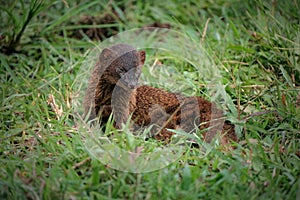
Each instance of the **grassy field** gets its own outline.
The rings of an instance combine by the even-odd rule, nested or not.
[[[296,0],[283,1],[203,0],[193,0],[182,3],[176,0],[152,1],[74,1],[64,0],[50,1],[4,1],[0,6],[0,39],[1,87],[0,164],[0,199],[7,199],[300,199],[300,27],[300,3]],[[82,64],[88,52],[102,40],[118,33],[135,28],[141,28],[149,25],[168,27],[189,36],[195,43],[203,46],[220,71],[224,88],[228,95],[227,118],[238,126],[237,131],[240,142],[235,144],[236,150],[225,151],[217,144],[208,145],[207,148],[189,148],[179,159],[162,169],[147,173],[132,173],[116,170],[94,158],[87,152],[80,130],[75,124],[72,100],[76,92],[75,81],[82,71]],[[179,72],[174,77],[180,81],[185,80],[194,88],[193,94],[205,94],[205,90],[193,76],[183,76],[188,72],[192,73],[190,66],[175,59],[176,67]],[[148,65],[160,58],[150,55],[147,59]]]

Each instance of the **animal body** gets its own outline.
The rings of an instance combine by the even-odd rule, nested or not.
[[[217,108],[215,104],[201,97],[197,96],[188,97],[180,94],[171,93],[167,91],[149,86],[138,86],[138,81],[141,74],[141,69],[145,61],[146,57],[145,51],[138,51],[132,46],[125,44],[118,44],[104,49],[100,55],[99,60],[91,74],[89,82],[89,86],[84,100],[85,112],[90,114],[90,119],[97,117],[101,117],[101,123],[105,124],[112,113],[114,120],[114,124],[116,128],[120,128],[127,122],[130,117],[133,121],[133,129],[136,130],[147,127],[152,126],[151,136],[159,140],[169,141],[174,133],[167,129],[181,129],[186,132],[194,132],[196,127],[204,131],[204,140],[210,143],[218,132],[222,135],[222,143],[227,144],[231,141],[238,141],[234,131],[234,127],[230,122],[224,121],[223,112]]]

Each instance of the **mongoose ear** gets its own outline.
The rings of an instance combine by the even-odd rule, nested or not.
[[[104,48],[101,53],[100,56],[100,62],[102,59],[102,61],[106,60],[111,57],[112,53],[113,52],[109,49],[107,48]]]
[[[144,63],[146,58],[146,54],[144,50],[142,50],[137,53],[139,53],[139,57],[140,63],[142,66]]]

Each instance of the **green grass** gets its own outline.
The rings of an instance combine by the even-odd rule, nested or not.
[[[111,1],[107,2],[51,1],[44,3],[33,1],[29,4],[24,1],[6,2],[1,5],[0,46],[1,79],[0,152],[0,199],[193,199],[300,199],[300,107],[295,106],[300,83],[300,41],[299,16],[300,4],[297,0],[283,1],[240,1],[236,0],[226,1],[187,1],[181,4],[175,0],[163,1]],[[98,43],[84,35],[80,40],[70,36],[83,25],[78,22],[83,15],[102,16],[113,13],[118,14],[114,22],[98,27],[108,27],[108,35],[134,28],[139,28],[154,22],[169,23],[173,28],[187,35],[197,44],[202,44],[218,67],[222,76],[221,80],[228,95],[227,118],[238,125],[237,133],[240,140],[233,151],[225,152],[216,144],[199,149],[188,149],[177,161],[162,169],[153,172],[137,174],[115,170],[95,159],[88,154],[76,123],[71,102],[76,96],[75,80],[82,72],[81,68],[88,51]],[[175,58],[169,64],[175,64],[178,72],[172,77],[180,83],[186,81],[193,89],[185,93],[207,96],[207,92],[198,80],[191,65]],[[120,135],[120,141],[124,148],[133,149],[134,145],[126,135]],[[62,106],[62,112],[59,116],[47,102],[52,94],[58,107]],[[148,56],[146,66],[150,66],[156,58],[164,59],[153,53]],[[264,110],[276,111],[257,116],[253,115],[244,120],[249,114]],[[152,81],[151,73],[144,69],[144,81]],[[156,145],[154,141],[148,141],[149,149]],[[92,25],[84,25],[85,28],[92,28]]]

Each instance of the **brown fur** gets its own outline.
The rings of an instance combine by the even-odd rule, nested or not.
[[[210,128],[204,134],[205,141],[211,142],[219,130],[223,136],[222,143],[227,144],[231,140],[238,141],[234,131],[234,126],[228,122],[224,122],[222,111],[215,107],[217,106],[201,97],[186,97],[182,95],[168,92],[164,90],[148,86],[141,86],[136,88],[138,79],[141,72],[140,68],[144,64],[145,58],[145,51],[136,51],[133,47],[123,44],[118,44],[103,50],[100,56],[100,60],[93,71],[89,83],[89,87],[86,94],[84,103],[86,115],[91,107],[96,109],[91,109],[90,120],[100,115],[102,123],[106,123],[111,113],[113,113],[116,128],[121,128],[122,124],[125,124],[131,115],[134,122],[134,129],[136,130],[145,126],[153,125],[151,132],[156,139],[169,141],[174,133],[166,129],[181,129],[187,132],[193,132],[196,124],[200,130]],[[127,75],[123,76],[124,68]]]

